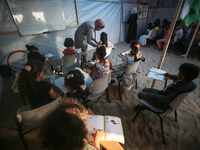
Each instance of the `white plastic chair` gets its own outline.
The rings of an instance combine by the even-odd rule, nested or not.
[[[108,47],[107,49],[106,47],[106,54],[105,58],[109,56],[110,55],[112,51],[112,47]]]
[[[27,144],[24,138],[24,135],[30,132],[41,125],[42,122],[45,118],[47,116],[53,111],[57,108],[58,108],[60,100],[61,97],[58,97],[57,99],[50,103],[35,109],[32,109],[31,111],[31,106],[29,105],[24,106],[18,109],[15,118],[16,124],[18,129],[18,133],[23,143],[26,150],[28,150],[29,149]],[[24,129],[25,126],[28,129]]]
[[[86,106],[86,108],[88,108],[87,103],[92,100],[96,99],[101,96],[104,92],[106,89],[107,91],[107,95],[108,103],[110,102],[109,100],[108,89],[107,89],[110,76],[109,74],[101,78],[94,81],[91,85],[89,89],[89,91],[86,97],[81,97]],[[87,101],[84,99],[88,99],[88,101]]]
[[[80,67],[81,65],[81,53],[77,53],[79,54],[69,55],[63,56],[62,59],[61,66],[59,66],[57,67],[61,69],[59,70],[66,74],[69,70],[74,68],[75,67]]]
[[[141,111],[145,110],[145,109],[150,111],[159,116],[160,119],[161,129],[163,144],[165,144],[165,140],[163,126],[163,117],[162,119],[161,115],[168,115],[174,112],[175,118],[176,123],[177,121],[177,110],[180,106],[189,93],[193,92],[196,89],[197,85],[197,84],[193,82],[193,87],[191,91],[189,92],[183,93],[178,96],[168,105],[164,107],[161,107],[163,108],[154,105],[149,102],[146,101],[142,99],[141,99],[138,101],[144,105],[144,107],[143,105],[132,120],[133,121],[134,121]]]
[[[128,65],[125,70],[122,74],[123,75],[118,76],[117,75],[118,82],[119,94],[120,100],[122,100],[121,95],[120,83],[122,80],[122,78],[124,74],[130,75],[133,74],[137,74],[138,75],[137,71],[136,73],[139,63],[140,65],[140,63],[144,58],[141,59],[133,63]],[[135,87],[137,90],[137,77],[135,80]]]

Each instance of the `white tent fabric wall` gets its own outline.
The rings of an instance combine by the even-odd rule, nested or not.
[[[148,18],[148,23],[155,23],[153,22],[157,19],[160,19],[161,22],[160,27],[162,25],[162,21],[165,19],[166,19],[170,21],[172,21],[175,11],[176,8],[175,7],[173,8],[156,8],[154,16],[150,18]]]
[[[77,28],[67,28],[66,30],[62,31],[46,33],[40,35],[20,36],[17,34],[0,35],[0,65],[7,65],[5,57],[9,55],[13,51],[18,49],[22,49],[26,50],[25,44],[32,44],[37,46],[40,50],[40,52],[51,53],[54,55],[53,60],[59,59],[63,56],[62,52],[64,49],[63,43],[65,38],[68,37],[74,38],[74,34]],[[100,18],[105,22],[105,28],[100,32],[97,32],[96,36],[98,41],[100,38],[100,33],[103,32],[107,32],[108,36],[108,40],[113,43],[118,43],[119,39],[121,11],[121,3],[89,1],[85,0],[77,0],[79,19],[80,24],[86,21],[94,21]],[[5,9],[6,15],[3,11],[0,15],[1,17],[0,23],[4,31],[0,30],[0,32],[16,31],[17,29],[12,18],[5,0],[0,2],[1,11]],[[74,19],[76,15],[73,7],[71,7],[74,0],[70,0],[66,1],[62,0],[64,13],[66,19],[66,23],[70,22],[70,26],[76,24],[76,19]],[[93,49],[93,47],[89,47],[89,49]],[[16,66],[18,63],[16,61]]]

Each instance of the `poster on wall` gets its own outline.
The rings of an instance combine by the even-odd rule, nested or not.
[[[159,0],[157,4],[157,7],[161,7],[159,8],[166,7],[164,8],[169,7],[176,7],[176,6],[178,2],[178,0]]]
[[[147,18],[148,12],[148,6],[150,6],[146,3],[139,3],[138,6],[138,19]]]
[[[149,8],[148,14],[148,18],[154,17],[155,12],[155,8]]]

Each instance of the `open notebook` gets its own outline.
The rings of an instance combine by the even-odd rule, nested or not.
[[[94,115],[88,115],[87,119],[87,123],[88,133],[87,137],[89,141],[93,139],[92,138],[90,134],[95,134],[98,129],[102,130],[106,132],[106,136],[105,140],[108,141],[115,141],[119,142],[123,144],[125,143],[123,131],[121,119],[118,117],[114,116],[110,116]]]
[[[163,74],[167,73],[166,72],[166,71],[160,69],[154,68],[153,68],[148,72],[147,77],[158,80],[163,81],[165,76]]]

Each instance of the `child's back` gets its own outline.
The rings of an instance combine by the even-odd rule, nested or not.
[[[27,49],[29,52],[27,56],[28,57],[28,61],[33,60],[38,60],[42,62],[44,65],[45,57],[39,53],[39,49],[33,45],[29,46],[30,45],[26,45]]]

